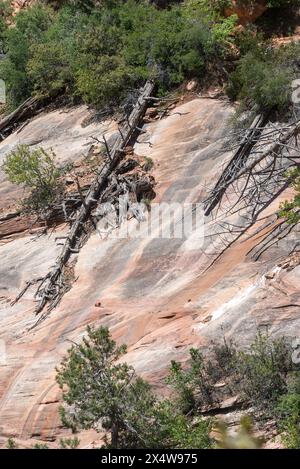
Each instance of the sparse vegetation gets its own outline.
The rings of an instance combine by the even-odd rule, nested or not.
[[[276,407],[276,413],[278,421],[278,428],[282,435],[282,440],[286,448],[291,449],[300,449],[300,380],[298,374],[292,378],[291,381],[288,385],[287,393],[283,395],[278,399],[278,403]]]
[[[54,154],[43,149],[39,148],[32,150],[26,145],[20,145],[6,157],[3,167],[5,173],[11,182],[22,186],[29,191],[29,195],[25,199],[23,203],[24,207],[29,210],[38,211],[46,209],[52,204],[62,189],[60,183],[61,170],[57,166],[54,161]]]
[[[43,443],[36,443],[33,447],[33,449],[37,449],[41,450],[45,449],[49,449],[48,445]]]
[[[102,327],[98,329],[87,328],[87,335],[80,345],[72,347],[57,372],[57,380],[63,391],[63,396],[66,406],[61,408],[61,414],[62,422],[74,431],[81,428],[93,428],[99,431],[104,430],[110,434],[110,438],[106,442],[106,447],[117,448],[154,448],[161,447],[170,448],[209,447],[211,443],[209,438],[210,422],[201,420],[195,425],[174,407],[171,401],[165,400],[158,400],[148,383],[137,376],[133,368],[120,359],[126,350],[125,345],[117,346],[110,336],[108,329]]]
[[[289,447],[297,447],[299,436],[299,372],[291,360],[291,349],[285,339],[273,339],[259,332],[248,350],[240,350],[225,341],[223,345],[214,347],[209,355],[204,357],[198,349],[192,349],[190,353],[190,363],[184,367],[176,362],[172,362],[167,382],[171,387],[173,395],[169,398],[160,398],[154,394],[149,384],[137,376],[133,368],[120,359],[127,349],[124,345],[119,347],[115,344],[106,328],[94,329],[88,328],[87,335],[79,345],[71,348],[58,371],[57,379],[64,392],[63,397],[66,405],[60,409],[63,423],[75,431],[81,428],[93,428],[99,431],[104,430],[110,433],[110,438],[106,440],[106,447],[121,448],[209,448],[215,445],[219,447],[243,448],[260,447],[263,442],[254,436],[249,419],[243,418],[239,434],[233,437],[221,422],[216,426],[220,435],[216,443],[210,434],[214,421],[202,418],[202,412],[215,407],[228,395],[237,395],[245,409],[251,406],[256,427],[266,419],[275,418],[280,432],[284,432],[284,439]],[[225,382],[221,387],[217,384],[221,382]]]
[[[7,449],[18,449],[18,446],[13,438],[8,438],[7,443]]]
[[[295,194],[294,198],[290,201],[286,201],[282,203],[279,212],[279,216],[285,218],[289,224],[294,225],[292,224],[297,224],[300,220],[300,172],[299,168],[294,168],[288,172],[287,177],[291,180],[291,184],[294,190],[295,190]]]
[[[183,412],[196,412],[200,409],[215,405],[221,400],[224,389],[219,390],[215,385],[223,379],[226,384],[226,392],[233,395],[239,395],[244,402],[259,409],[263,408],[266,414],[268,409],[272,409],[279,396],[285,393],[287,389],[287,376],[294,368],[291,358],[291,350],[289,344],[283,339],[272,340],[266,335],[259,332],[248,350],[239,350],[232,344],[226,342],[222,345],[213,347],[212,352],[209,357],[204,358],[201,352],[196,349],[191,349],[189,366],[183,370],[182,365],[176,362],[172,362],[168,380],[177,391],[179,405]]]
[[[241,111],[249,109],[256,113],[271,110],[278,111],[282,113],[287,110],[291,102],[291,84],[293,79],[297,77],[297,73],[299,73],[298,62],[298,58],[300,46],[296,44],[289,45],[274,49],[269,45],[264,42],[250,43],[251,47],[240,59],[236,69],[231,75],[227,90],[230,97],[241,100]]]
[[[153,158],[148,157],[144,157],[145,163],[143,165],[143,169],[148,172],[148,171],[152,171],[150,170],[154,167],[154,163],[152,159]]]
[[[63,449],[75,449],[79,447],[80,441],[77,437],[73,437],[75,438],[64,438],[60,439],[60,448]]]

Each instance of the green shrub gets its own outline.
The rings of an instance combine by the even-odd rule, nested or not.
[[[287,449],[300,449],[300,380],[299,373],[296,373],[292,378],[288,384],[287,393],[279,397],[274,413],[276,417],[278,429],[281,433],[282,441]]]
[[[237,350],[235,346],[226,342],[211,349],[209,357],[204,357],[199,350],[191,349],[189,365],[184,368],[180,363],[172,362],[167,382],[172,385],[176,395],[177,404],[183,413],[190,412],[196,412],[200,409],[204,409],[208,406],[215,405],[225,397],[223,393],[228,394],[240,395],[245,402],[257,408],[271,409],[278,397],[286,392],[288,374],[294,368],[291,359],[291,350],[285,339],[272,339],[267,335],[258,333],[254,341],[247,350]],[[214,386],[221,381],[225,381],[225,389]]]
[[[236,377],[237,389],[252,405],[265,409],[272,406],[279,396],[285,393],[287,388],[287,381],[288,373],[293,370],[293,364],[291,358],[291,349],[285,339],[272,339],[263,333],[258,333],[254,341],[248,351],[240,351],[236,353],[232,363],[232,368]]]
[[[8,27],[7,22],[10,17],[11,17],[11,13],[12,11],[10,6],[10,2],[6,1],[0,1],[0,54],[4,52],[6,47],[6,35]]]
[[[18,446],[13,438],[8,438],[7,443],[7,449],[18,449]]]
[[[15,184],[21,185],[25,188],[30,190],[30,194],[24,203],[29,209],[37,211],[47,208],[56,198],[61,188],[59,181],[61,175],[61,171],[55,164],[53,154],[47,152],[41,148],[32,150],[26,145],[20,145],[6,157],[3,167],[5,173],[10,181]]]
[[[194,419],[188,417],[178,409],[176,401],[166,400],[162,400],[159,405],[157,410],[158,432],[158,442],[160,438],[163,447],[167,448],[188,449],[194,449],[198,448],[205,449],[211,448],[213,443],[210,434],[212,427],[212,422],[209,418],[205,420],[199,416]]]
[[[288,172],[287,177],[291,180],[291,184],[296,193],[292,201],[286,201],[282,203],[280,207],[279,216],[286,219],[289,224],[295,224],[300,222],[300,168],[294,168]]]
[[[60,448],[63,449],[75,449],[79,446],[80,442],[80,440],[76,437],[72,438],[64,438],[60,439]]]
[[[122,54],[128,64],[134,67],[138,77],[144,78],[150,75],[156,77],[162,87],[169,87],[180,83],[185,77],[194,76],[202,77],[205,71],[206,60],[210,52],[210,45],[212,37],[204,18],[202,19],[196,16],[192,19],[184,15],[181,7],[173,7],[172,9],[160,11],[142,4],[137,9],[133,2],[127,2],[122,13],[122,20],[126,33],[124,39],[124,46]]]
[[[64,93],[73,98],[75,94],[75,83],[77,74],[80,67],[84,70],[84,64],[81,64],[81,54],[85,54],[87,59],[95,63],[98,59],[98,54],[92,55],[92,35],[97,33],[91,29],[91,25],[94,21],[89,22],[89,16],[79,11],[77,11],[67,8],[63,8],[56,14],[52,23],[44,33],[42,40],[35,44],[31,49],[31,54],[26,67],[28,78],[31,82],[34,93],[43,96],[56,96]],[[90,52],[83,47],[83,37],[89,37],[89,42],[88,47],[91,48]]]
[[[49,449],[48,445],[43,443],[36,443],[33,447],[33,449],[41,449],[39,450]]]
[[[82,100],[96,106],[118,104],[132,89],[141,86],[147,78],[154,78],[162,91],[179,84],[186,78],[204,76],[208,63],[222,55],[222,49],[228,41],[232,40],[231,36],[235,23],[235,18],[223,19],[202,4],[190,6],[184,5],[174,5],[166,9],[158,9],[148,2],[133,0],[122,2],[111,0],[103,2],[95,2],[95,8],[90,8],[94,2],[65,1],[60,9],[55,10],[48,6],[39,4],[15,15],[14,26],[5,32],[7,55],[0,68],[0,75],[7,83],[8,95],[12,107],[16,106],[31,94],[54,97],[59,94],[65,94],[71,99]]]
[[[63,423],[75,431],[81,428],[93,428],[100,432],[102,428],[110,434],[110,440],[106,442],[106,447],[115,448],[180,448],[209,447],[211,443],[209,436],[210,422],[200,419],[196,426],[185,416],[178,411],[171,401],[158,399],[154,394],[149,384],[136,375],[134,369],[121,359],[126,350],[125,345],[117,346],[111,337],[107,328],[100,327],[99,329],[87,328],[87,335],[79,345],[71,348],[57,371],[57,380],[63,391],[63,396],[66,406],[61,408],[60,412]]]
[[[234,16],[224,19],[222,15],[223,1],[190,0],[178,5],[171,2],[169,8],[159,9],[152,3],[136,0],[121,1],[109,0],[103,1],[65,0],[56,10],[45,4],[39,4],[17,14],[14,18],[14,26],[8,29],[4,21],[0,21],[0,40],[5,46],[8,55],[1,61],[0,75],[6,82],[10,107],[15,107],[33,93],[53,97],[63,93],[73,100],[83,100],[96,106],[118,104],[133,88],[137,88],[148,78],[155,78],[162,92],[192,77],[203,78],[209,67],[222,61],[235,42],[234,31],[238,19]],[[294,65],[300,48],[295,49],[292,62],[280,53],[264,47],[249,50],[241,59],[236,71],[232,74],[228,90],[231,97],[241,99],[247,107],[255,106],[260,109],[283,108],[289,103],[289,85],[295,71]]]
[[[183,413],[186,413],[194,411],[201,407],[209,405],[214,402],[213,393],[213,386],[214,382],[211,378],[211,364],[209,360],[205,360],[201,352],[196,349],[190,349],[190,359],[188,368],[184,369],[181,364],[175,361],[172,361],[167,380],[167,383],[171,385],[176,392],[177,396],[177,404]]]
[[[271,47],[259,46],[250,50],[241,58],[235,71],[231,74],[227,90],[228,94],[231,98],[240,100],[242,104],[242,109],[252,109],[256,112],[267,111],[273,109],[282,112],[286,111],[291,101],[291,82],[297,75],[297,64],[300,47],[299,45],[291,45],[275,49]]]
[[[50,8],[37,5],[25,10],[21,10],[15,17],[15,25],[6,30],[5,41],[7,52],[5,59],[0,62],[0,77],[5,80],[9,102],[12,107],[15,107],[31,95],[33,88],[33,84],[30,80],[27,73],[27,65],[32,53],[32,47],[41,41],[44,33],[48,28],[51,23],[53,15]]]
[[[118,347],[110,337],[109,331],[105,328],[93,329],[88,327],[87,336],[78,347],[72,347],[57,373],[57,380],[63,391],[63,398],[68,406],[72,406],[70,412],[67,407],[61,408],[61,415],[63,423],[74,430],[78,428],[94,428],[98,431],[102,427],[111,434],[111,441],[107,444],[114,448],[121,447],[124,443],[141,447],[144,439],[142,426],[146,426],[148,412],[151,408],[155,399],[151,392],[147,383],[136,377],[132,368],[125,363],[118,363],[119,358],[125,353],[127,347],[123,346]]]

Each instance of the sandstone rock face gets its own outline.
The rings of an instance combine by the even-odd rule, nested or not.
[[[58,163],[74,162],[82,157],[87,155],[88,150],[92,142],[91,136],[98,136],[100,131],[100,136],[104,133],[108,135],[111,133],[111,123],[103,121],[100,126],[94,123],[86,125],[89,121],[91,114],[85,106],[64,110],[59,110],[49,113],[42,113],[39,117],[34,119],[23,128],[21,132],[14,133],[0,143],[0,167],[2,164],[6,154],[14,149],[17,145],[22,144],[30,145],[31,149],[42,145],[45,150],[52,150],[56,154]],[[7,208],[14,200],[22,195],[22,191],[16,186],[11,185],[4,177],[3,172],[0,171],[0,209]]]
[[[232,0],[230,6],[225,8],[225,15],[230,16],[234,14],[238,16],[240,23],[244,25],[248,23],[253,22],[261,16],[268,8],[268,4],[267,0],[258,0],[250,1]]]
[[[93,234],[78,255],[75,271],[76,282],[56,309],[36,328],[31,329],[36,320],[34,313],[33,287],[29,289],[23,299],[12,307],[10,303],[27,281],[45,274],[59,252],[55,237],[66,232],[66,228],[60,227],[51,235],[34,238],[27,234],[0,246],[0,334],[1,344],[0,365],[0,432],[2,445],[11,436],[29,445],[32,438],[50,441],[50,447],[63,433],[57,412],[60,396],[55,380],[54,369],[70,346],[70,341],[80,341],[87,324],[108,325],[116,341],[128,343],[127,361],[134,365],[137,371],[160,388],[171,359],[186,360],[190,346],[208,346],[211,341],[220,342],[224,334],[245,346],[260,327],[268,327],[272,334],[295,336],[300,326],[300,270],[297,257],[289,254],[299,233],[293,232],[264,253],[258,262],[254,262],[247,254],[261,239],[262,232],[256,230],[268,221],[273,222],[280,200],[275,200],[261,215],[257,223],[237,241],[206,271],[222,248],[222,242],[214,236],[216,220],[208,218],[203,239],[199,239],[192,233],[185,238],[169,238],[155,237],[101,239],[97,233]],[[220,151],[223,138],[227,132],[227,121],[232,113],[231,106],[218,99],[195,99],[173,109],[168,117],[148,124],[135,147],[135,153],[152,159],[154,165],[153,174],[157,181],[155,203],[196,203],[202,200],[209,185],[216,181],[229,155]],[[0,148],[1,156],[18,141],[54,146],[59,159],[78,159],[85,149],[88,135],[102,136],[105,125],[110,133],[114,128],[114,123],[93,124],[84,128],[80,125],[88,110],[80,107],[69,114],[55,112],[37,117],[22,130],[3,142]],[[15,194],[3,178],[0,185],[1,194]],[[81,444],[88,444],[95,436],[84,433]],[[167,217],[162,221],[165,228],[170,222]]]

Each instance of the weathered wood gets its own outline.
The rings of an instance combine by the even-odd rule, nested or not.
[[[37,291],[36,296],[38,303],[36,307],[36,314],[39,314],[45,307],[48,303],[48,312],[56,306],[61,296],[63,281],[63,274],[64,268],[69,259],[72,252],[78,248],[78,241],[81,237],[84,231],[84,226],[90,216],[92,209],[107,186],[108,179],[116,167],[124,153],[124,148],[130,141],[134,134],[137,127],[147,108],[148,98],[154,90],[154,83],[151,81],[147,81],[124,127],[109,151],[110,157],[108,164],[104,166],[91,185],[85,198],[78,212],[62,250],[53,268],[42,281]]]
[[[268,120],[269,114],[260,114],[255,117],[243,140],[219,178],[212,191],[210,196],[205,203],[205,216],[208,216],[222,199],[225,192],[232,179],[233,174],[237,174],[245,164],[253,148],[262,132],[262,131]]]
[[[17,124],[28,118],[32,116],[42,104],[42,99],[35,97],[30,97],[15,110],[11,113],[3,118],[0,122],[0,132],[2,135],[2,140],[13,130]]]
[[[271,203],[279,197],[290,184],[291,178],[287,177],[287,171],[300,165],[300,157],[298,141],[300,133],[300,119],[290,123],[273,125],[270,121],[264,131],[256,139],[257,146],[252,147],[250,154],[246,155],[241,164],[234,164],[234,159],[232,159],[226,169],[231,168],[225,176],[221,177],[207,200],[207,211],[214,208],[214,203],[220,203],[227,189],[229,197],[224,205],[223,219],[219,217],[219,225],[222,231],[214,234],[226,245],[209,265],[207,269],[217,262],[227,249],[235,243],[256,222],[258,218]],[[274,224],[274,228],[265,236],[259,236],[259,242],[255,245],[254,256],[251,249],[247,254],[251,254],[254,260],[258,260],[261,255],[278,241],[287,235],[296,224],[290,225],[284,220],[280,225],[280,230],[277,229],[278,223]],[[241,226],[223,220],[235,214],[242,214],[243,220]],[[220,237],[226,236],[225,240]]]

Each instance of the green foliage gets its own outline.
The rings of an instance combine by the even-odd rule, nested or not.
[[[16,443],[13,438],[8,438],[7,443],[7,449],[18,449],[18,445]]]
[[[124,440],[140,447],[143,443],[143,428],[145,424],[147,411],[154,401],[154,397],[151,393],[148,384],[135,376],[134,370],[128,365],[118,361],[126,351],[126,346],[118,346],[110,337],[108,329],[104,328],[94,329],[88,328],[87,335],[79,346],[72,347],[57,373],[57,380],[63,391],[63,398],[67,405],[72,407],[72,411],[68,412],[67,408],[61,408],[61,415],[63,423],[74,430],[78,428],[94,428],[98,430],[102,427],[111,434],[111,447],[121,447]]]
[[[258,333],[249,350],[237,352],[234,357],[232,363],[233,370],[237,377],[237,385],[239,390],[251,404],[264,409],[273,405],[279,396],[286,392],[287,380],[288,373],[294,368],[291,359],[291,349],[285,339],[272,339],[263,333]]]
[[[225,381],[228,393],[238,394],[247,402],[257,408],[271,408],[278,397],[286,392],[286,382],[288,374],[293,368],[290,348],[284,339],[270,339],[266,334],[258,333],[249,350],[237,350],[233,345],[225,343],[214,348],[209,357],[204,358],[199,350],[191,349],[190,354],[190,360],[188,366],[183,368],[180,363],[172,362],[167,382],[175,389],[177,397],[177,404],[183,413],[196,412],[218,402],[223,397],[215,385],[220,381]]]
[[[194,419],[189,418],[177,407],[177,401],[162,400],[158,406],[157,417],[159,425],[158,432],[158,442],[160,448],[197,449],[195,448],[207,449],[212,447],[212,441],[210,434],[212,427],[212,421],[208,419],[204,420],[201,416]]]
[[[73,437],[75,438],[64,438],[60,439],[60,448],[63,449],[75,449],[79,447],[80,441],[77,437]]]
[[[286,219],[287,223],[292,224],[290,225],[297,224],[300,220],[300,172],[299,168],[294,168],[287,173],[287,178],[291,180],[291,184],[296,193],[292,201],[286,201],[282,203],[280,207],[279,216]]]
[[[30,195],[25,201],[25,205],[32,210],[39,210],[47,208],[55,199],[61,189],[59,181],[61,174],[60,169],[55,165],[54,158],[54,154],[48,153],[41,148],[32,150],[26,145],[20,145],[7,156],[3,165],[4,171],[11,183],[22,185],[25,188],[30,190]]]
[[[282,440],[286,448],[291,449],[300,449],[300,381],[299,374],[296,374],[289,384],[286,394],[282,395],[278,400],[278,402],[275,408],[275,412],[279,430],[281,432]]]
[[[150,157],[145,156],[144,158],[145,162],[143,165],[143,167],[144,171],[148,172],[152,170],[154,166],[154,162],[152,158]]]
[[[11,9],[10,4],[11,3],[6,0],[4,1],[0,1],[0,54],[4,52],[5,50],[5,42],[6,34],[8,27],[7,22],[11,15],[12,10]]]
[[[229,96],[234,99],[238,99],[241,101],[242,109],[252,109],[256,112],[274,109],[283,112],[288,108],[291,98],[291,82],[297,75],[297,64],[300,46],[295,44],[276,49],[260,44],[255,45],[252,41],[251,49],[242,56],[235,71],[231,75],[227,90]]]
[[[157,78],[162,87],[169,87],[179,83],[187,76],[202,76],[205,70],[205,63],[209,51],[211,38],[209,29],[205,22],[205,19],[195,16],[193,20],[187,15],[183,14],[182,8],[176,7],[166,10],[157,10],[153,7],[141,4],[137,7],[134,2],[130,1],[125,4],[122,14],[122,22],[126,30],[123,52],[126,62],[134,68],[138,77],[145,77],[153,75]]]
[[[111,338],[108,329],[102,327],[98,329],[87,328],[87,335],[80,344],[71,348],[57,371],[57,380],[63,391],[63,397],[66,405],[61,410],[62,422],[73,430],[93,428],[99,431],[104,430],[110,433],[110,439],[106,441],[106,448],[210,448],[215,446],[211,436],[211,429],[217,429],[216,444],[217,448],[260,448],[263,440],[254,437],[251,421],[246,417],[242,419],[239,431],[234,436],[221,421],[216,426],[211,419],[202,419],[201,412],[215,406],[231,392],[243,398],[244,403],[256,409],[258,418],[275,418],[284,443],[289,448],[300,447],[300,383],[299,372],[291,360],[291,350],[285,339],[272,339],[266,334],[258,333],[254,341],[247,350],[238,350],[231,344],[226,342],[212,349],[209,357],[205,357],[196,349],[191,349],[189,363],[185,366],[173,361],[167,381],[173,388],[174,392],[171,398],[160,399],[153,392],[149,384],[136,375],[134,369],[123,361],[122,356],[127,351],[124,345],[119,347]],[[63,447],[73,447],[73,442],[66,440]]]
[[[110,441],[106,441],[106,447],[115,448],[136,448],[181,447],[208,447],[210,443],[209,433],[210,423],[201,421],[195,426],[168,401],[159,401],[152,391],[150,385],[135,374],[134,369],[122,360],[122,355],[127,351],[125,345],[119,346],[111,339],[108,328],[93,329],[89,327],[82,343],[71,348],[57,371],[57,380],[63,391],[63,396],[66,406],[61,408],[60,412],[63,423],[74,431],[81,428],[93,428],[99,431],[103,429],[110,433]]]
[[[64,93],[73,100],[82,100],[97,106],[109,105],[119,103],[134,88],[138,87],[148,78],[155,78],[162,91],[181,83],[186,78],[204,76],[208,64],[222,54],[223,46],[230,40],[235,23],[235,18],[224,19],[204,6],[202,2],[198,5],[174,5],[166,9],[157,9],[153,4],[139,0],[130,0],[123,2],[108,0],[104,2],[95,2],[66,1],[60,9],[54,10],[47,6],[39,4],[15,15],[14,26],[5,32],[7,56],[0,68],[0,75],[7,83],[8,97],[13,108],[31,94],[54,97],[59,94]]]
[[[210,374],[211,362],[204,360],[200,351],[196,349],[190,349],[190,359],[189,368],[183,369],[182,365],[176,361],[172,361],[167,382],[172,385],[178,396],[177,400],[179,408],[180,408],[184,414],[198,407],[211,404],[213,401],[212,395],[213,389],[212,382],[210,378]]]
[[[205,8],[211,12],[219,13],[223,13],[225,8],[232,7],[234,3],[234,5],[240,8],[242,7],[252,9],[258,2],[258,0],[236,0],[235,3],[231,0],[188,0],[187,4],[188,3],[195,5],[200,5]],[[268,0],[266,5],[270,8],[275,8],[283,6],[291,6],[299,4],[299,0]]]
[[[63,93],[73,100],[82,100],[96,106],[117,105],[135,88],[141,85],[148,78],[155,78],[162,92],[192,77],[203,78],[209,68],[223,60],[234,44],[239,46],[240,35],[234,33],[238,17],[223,18],[222,11],[229,2],[221,0],[191,0],[178,4],[171,4],[168,8],[159,9],[152,3],[137,0],[119,1],[67,0],[60,3],[60,8],[53,9],[44,2],[17,14],[13,19],[14,26],[8,29],[4,20],[0,20],[0,49],[4,47],[7,51],[6,59],[1,61],[0,75],[6,82],[10,107],[15,107],[32,94],[54,97]],[[253,42],[245,55],[243,49],[244,45],[240,44],[241,56],[237,69],[231,75],[228,92],[231,97],[242,101],[244,108],[268,109],[272,108],[285,109],[290,100],[290,83],[295,74],[295,63],[299,54],[299,46],[290,46],[274,50]],[[282,2],[274,1],[271,6],[277,6]]]
[[[9,102],[12,107],[15,107],[27,98],[33,90],[33,85],[28,76],[27,71],[27,64],[31,57],[36,44],[42,41],[43,35],[51,23],[53,15],[51,8],[36,5],[27,10],[21,10],[15,17],[15,25],[6,30],[5,39],[5,47],[7,51],[6,57],[0,63],[0,77],[5,80]]]
[[[41,450],[45,449],[49,449],[48,445],[46,444],[40,443],[36,443],[33,447],[33,449],[41,449]]]
[[[241,419],[239,428],[237,433],[233,436],[228,427],[225,423],[220,421],[216,426],[216,430],[218,431],[219,435],[217,438],[217,442],[216,447],[219,449],[257,449],[261,448],[263,444],[263,440],[254,436],[253,428],[251,420],[247,415]]]

